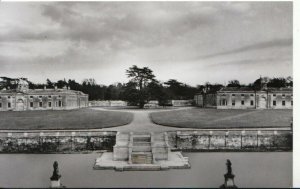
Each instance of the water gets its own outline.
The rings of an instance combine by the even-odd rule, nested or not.
[[[49,179],[52,174],[53,169],[52,165],[55,160],[59,162],[59,171],[62,176],[61,183],[68,187],[219,187],[224,181],[223,173],[226,174],[226,159],[230,159],[232,163],[233,172],[236,176],[235,183],[238,187],[292,187],[292,152],[252,153],[184,153],[184,156],[190,157],[191,169],[160,171],[138,171],[116,172],[112,170],[93,170],[93,165],[95,160],[100,154],[0,154],[0,187],[49,187],[50,181]]]

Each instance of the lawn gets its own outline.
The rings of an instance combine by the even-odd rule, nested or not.
[[[180,127],[189,128],[232,128],[255,127],[285,127],[290,126],[292,120],[293,112],[292,110],[226,110],[210,109],[206,109],[194,108],[196,109],[191,109],[165,112],[153,113],[150,115],[153,122],[157,124],[168,126]]]
[[[124,125],[130,123],[134,117],[131,113],[111,111],[101,111],[89,109],[78,109],[76,110],[47,111],[29,111],[15,112],[11,111],[7,112],[0,112],[0,129],[80,129],[103,128]]]

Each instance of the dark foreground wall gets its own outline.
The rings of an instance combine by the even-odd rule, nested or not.
[[[173,149],[185,151],[292,151],[292,133],[289,131],[279,131],[281,130],[267,131],[249,130],[247,131],[232,131],[228,132],[224,131],[181,131],[169,132],[169,143]]]
[[[115,144],[115,138],[116,132],[64,132],[30,133],[25,133],[0,133],[0,153],[67,153],[80,152],[100,150],[105,150],[112,151],[112,149]]]
[[[243,132],[239,131],[232,131],[228,132],[224,131],[174,131],[168,132],[170,145],[172,150],[191,151],[292,151],[292,133],[289,131],[247,131]],[[99,150],[105,150],[112,151],[113,147],[115,144],[116,132],[50,132],[44,133],[34,132],[30,133],[18,132],[11,133],[7,132],[0,132],[0,153],[81,153]]]

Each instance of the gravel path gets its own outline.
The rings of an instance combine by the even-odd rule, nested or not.
[[[206,129],[186,128],[174,127],[164,126],[153,123],[151,119],[150,118],[150,113],[155,112],[175,111],[192,109],[195,107],[180,107],[182,108],[170,109],[162,109],[148,110],[144,109],[142,110],[133,109],[135,110],[127,109],[115,109],[95,108],[91,108],[95,110],[106,111],[123,111],[127,112],[132,113],[134,114],[133,121],[129,124],[127,125],[101,129],[101,131],[109,131],[138,132],[162,132],[166,131],[185,130],[223,130],[221,129]],[[285,128],[280,127],[276,128],[260,128],[259,130],[290,130],[290,128]],[[257,130],[259,129],[257,128],[235,128],[231,129],[223,129],[226,130]]]
[[[174,111],[186,109],[190,109],[193,107],[186,107],[182,108],[165,110],[144,110],[146,109],[140,110],[120,109],[117,110],[113,109],[95,108],[91,108],[95,110],[106,111],[123,111],[127,112],[132,113],[134,114],[133,121],[129,124],[127,125],[100,129],[103,131],[110,131],[137,132],[160,132],[176,130],[191,130],[188,128],[180,128],[164,126],[158,125],[153,123],[150,118],[150,113],[154,112],[167,111]]]

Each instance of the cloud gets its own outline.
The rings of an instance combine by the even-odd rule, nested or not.
[[[167,44],[172,42],[176,36],[180,36],[199,27],[210,25],[214,23],[214,18],[210,9],[206,6],[203,8],[204,12],[193,9],[189,9],[188,3],[180,2],[182,3],[134,2],[124,3],[116,2],[112,3],[103,2],[99,3],[76,3],[71,6],[67,3],[56,3],[44,6],[42,14],[61,26],[60,31],[64,37],[73,40],[85,40],[91,43],[102,41],[110,41],[114,47],[118,47],[120,39],[136,47],[152,47],[161,44]],[[87,9],[89,10],[88,15],[83,11]]]
[[[293,42],[293,39],[291,38],[286,38],[284,39],[278,39],[262,42],[257,43],[245,46],[235,49],[227,51],[225,51],[217,53],[210,54],[198,57],[199,58],[203,59],[214,58],[219,56],[235,54],[245,52],[247,51],[258,50],[275,47],[281,47],[292,46]]]
[[[216,67],[233,66],[237,66],[237,65],[241,66],[246,65],[257,66],[257,64],[272,64],[286,62],[291,62],[291,57],[283,57],[281,58],[270,58],[250,59],[246,59],[230,61],[223,62],[211,64],[206,65],[206,67]]]
[[[278,57],[277,50],[282,51],[279,57],[285,53],[290,54],[292,50],[292,8],[291,3],[285,2],[281,3],[273,2],[268,3],[254,2],[196,2],[62,2],[18,3],[2,3],[0,7],[0,71],[11,74],[25,72],[36,78],[44,78],[46,73],[55,75],[58,71],[66,75],[73,75],[79,78],[88,76],[91,72],[103,79],[102,75],[109,75],[107,70],[115,70],[116,76],[113,80],[118,81],[118,74],[123,73],[127,66],[134,64],[145,66],[155,69],[164,78],[179,75],[180,79],[195,83],[199,82],[208,75],[214,75],[206,69],[198,70],[192,68],[202,68],[210,65],[219,69],[233,67],[237,65],[257,65],[257,61],[262,64],[269,64],[274,54]],[[194,77],[189,74],[181,74],[183,70],[192,70]],[[252,57],[260,57],[262,60],[254,60]],[[217,61],[225,64],[214,65]],[[254,68],[259,70],[259,65]],[[276,68],[278,72],[283,70]]]

